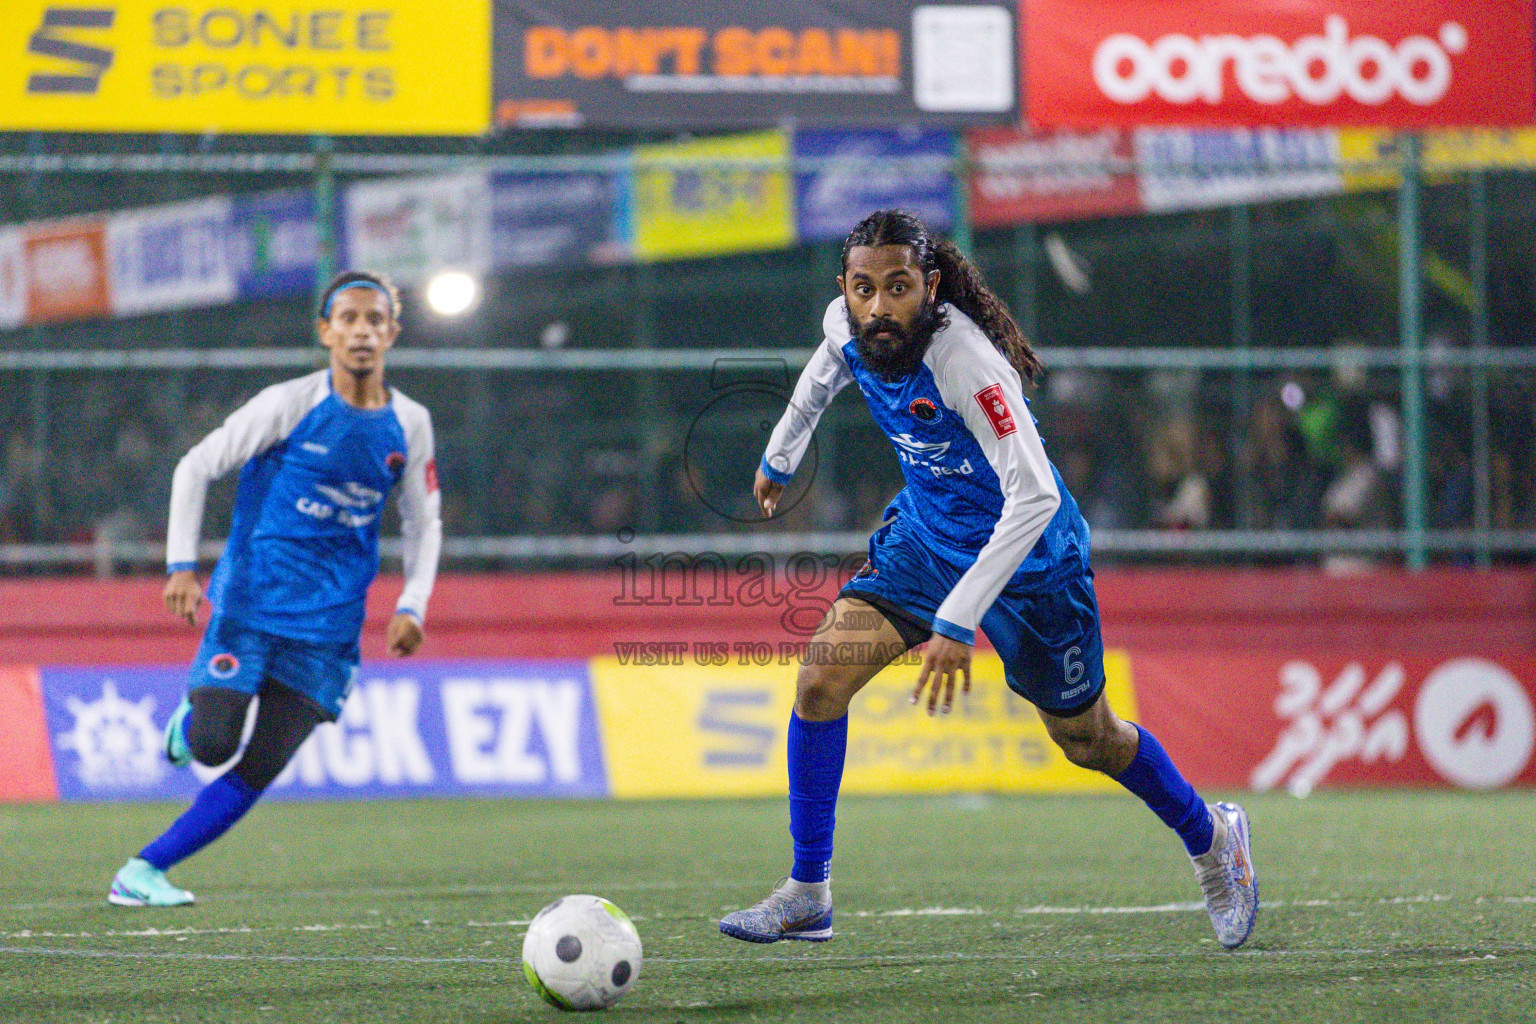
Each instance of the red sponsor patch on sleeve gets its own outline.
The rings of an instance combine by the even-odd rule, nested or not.
[[[1006,403],[1001,384],[994,384],[979,392],[974,396],[994,430],[996,436],[1000,439],[1016,432],[1017,426],[1014,415]]]
[[[428,461],[424,468],[424,475],[427,492],[428,494],[439,491],[439,481],[435,458]]]

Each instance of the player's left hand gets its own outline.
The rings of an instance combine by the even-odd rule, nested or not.
[[[925,648],[920,673],[910,700],[911,704],[918,704],[925,686],[931,685],[926,712],[932,717],[938,706],[941,688],[943,692],[942,710],[946,715],[951,711],[957,678],[961,684],[961,693],[968,694],[970,690],[970,670],[973,646],[935,633]]]
[[[387,650],[391,656],[402,657],[414,653],[424,639],[423,628],[412,615],[397,612],[390,621],[386,634]]]

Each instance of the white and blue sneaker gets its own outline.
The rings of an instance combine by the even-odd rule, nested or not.
[[[189,699],[183,698],[166,725],[163,737],[163,750],[170,763],[178,767],[184,767],[192,763],[193,756],[185,737],[185,722],[192,709]]]
[[[1191,858],[1205,899],[1208,914],[1219,942],[1228,949],[1237,949],[1251,936],[1258,914],[1259,896],[1256,872],[1252,859],[1248,816],[1241,806],[1223,802],[1210,806],[1214,828],[1212,848],[1205,854]]]
[[[730,913],[720,920],[720,931],[727,936],[754,943],[770,943],[782,940],[822,942],[832,938],[833,908],[827,883],[812,884],[786,879],[764,900],[749,908]]]
[[[107,899],[110,904],[129,907],[166,907],[195,903],[195,896],[189,891],[181,889],[171,884],[164,873],[143,859],[135,857],[129,860],[115,875]]]

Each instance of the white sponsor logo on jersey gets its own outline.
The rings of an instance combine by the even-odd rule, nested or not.
[[[915,439],[908,433],[891,435],[892,441],[907,453],[917,457],[926,457],[937,461],[943,459],[949,448],[951,443],[947,441],[933,442],[925,442]]]
[[[889,435],[897,448],[899,458],[906,463],[926,469],[936,477],[955,475],[970,475],[974,470],[967,457],[959,466],[947,466],[939,464],[945,457],[951,445],[950,441],[924,442],[916,439],[907,433]]]
[[[315,484],[315,490],[330,501],[319,501],[301,495],[296,502],[296,507],[299,512],[318,520],[333,519],[342,525],[351,528],[366,526],[377,518],[377,511],[364,513],[353,509],[373,509],[383,498],[383,493],[350,480],[340,488],[324,484]]]

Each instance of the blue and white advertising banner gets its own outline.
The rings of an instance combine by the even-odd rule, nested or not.
[[[366,662],[337,722],[319,726],[269,790],[268,798],[360,798],[465,795],[524,797],[606,797],[609,785],[587,661]],[[120,667],[41,668],[44,709],[61,800],[186,799],[222,771],[216,768],[177,769],[167,763],[161,751],[162,729],[185,692],[187,673],[184,666]],[[246,721],[248,734],[259,706]]]
[[[622,175],[600,172],[573,172],[569,173],[504,173],[491,176],[491,261],[494,268],[503,269],[616,262],[627,257],[630,249],[624,208],[627,189]]]
[[[795,174],[795,201],[798,236],[802,241],[841,240],[864,216],[876,210],[898,207],[916,214],[933,230],[947,231],[954,220],[951,164],[955,145],[955,133],[938,129],[859,129],[798,130],[793,138],[795,158],[826,161]]]
[[[108,217],[104,234],[110,281],[111,310],[118,317],[165,310],[225,304],[233,300],[237,289],[225,252],[224,242],[229,230],[232,203],[226,195],[196,201],[117,212]]]
[[[344,264],[387,274],[398,284],[406,287],[424,282],[440,269],[483,272],[490,266],[492,213],[489,175],[474,172],[381,179],[354,183],[345,189]]]
[[[227,251],[231,270],[236,279],[239,299],[249,299],[305,294],[314,291],[319,251],[319,237],[314,193],[307,189],[291,189],[238,196],[233,199],[230,231],[227,240]]]
[[[1152,213],[1279,200],[1337,193],[1343,190],[1336,133],[1330,130],[1302,129],[1137,129],[1132,136],[1143,208]]]

